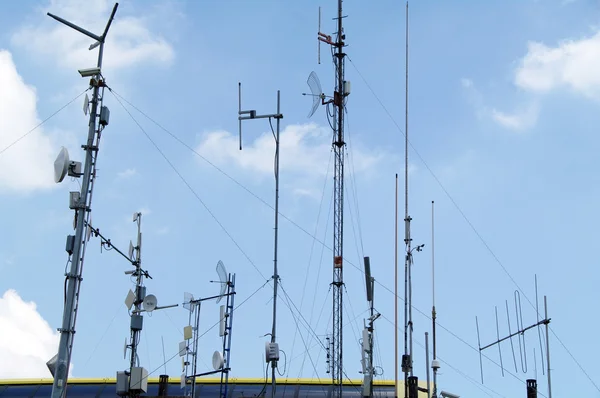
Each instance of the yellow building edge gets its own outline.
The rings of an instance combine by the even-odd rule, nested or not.
[[[0,379],[0,385],[21,385],[44,384],[52,384],[54,379],[48,378],[25,378],[21,379]],[[330,385],[332,381],[323,379],[301,378],[278,379],[276,384]],[[69,378],[68,383],[73,384],[112,384],[116,383],[116,378]],[[238,384],[262,384],[266,381],[261,378],[238,378],[230,377],[228,382]],[[221,382],[220,378],[202,378],[198,380],[203,384],[218,384]],[[394,380],[375,380],[373,385],[388,386],[394,386]],[[362,380],[358,379],[352,380],[344,380],[342,385],[354,386],[358,386],[362,385]],[[149,383],[154,384],[159,382],[159,377],[151,377],[147,379]],[[175,382],[180,377],[170,377],[170,382]],[[399,384],[402,385],[403,381],[399,379]]]

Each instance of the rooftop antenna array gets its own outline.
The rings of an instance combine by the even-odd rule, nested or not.
[[[83,148],[86,153],[83,171],[81,174],[81,163],[70,163],[67,151],[62,149],[55,163],[55,182],[60,183],[67,173],[74,178],[82,177],[80,192],[70,192],[70,208],[75,210],[75,235],[68,235],[66,248],[71,258],[71,268],[66,274],[66,295],[60,332],[60,341],[55,363],[54,381],[51,394],[52,398],[61,398],[65,396],[74,338],[80,288],[85,251],[84,228],[90,217],[92,194],[96,172],[96,164],[101,133],[108,124],[109,118],[109,110],[103,104],[105,81],[101,73],[103,51],[106,37],[118,7],[116,2],[103,32],[100,36],[90,32],[64,19],[50,13],[46,15],[97,41],[88,49],[99,47],[97,65],[93,68],[79,70],[80,75],[85,78],[90,78],[89,84],[93,91],[91,102],[86,94],[84,113],[87,115],[89,101],[92,105],[89,114],[89,125],[87,141]]]
[[[514,294],[516,331],[512,332],[510,320],[510,314],[508,300],[505,301],[506,307],[508,330],[509,334],[501,339],[499,330],[498,311],[496,306],[495,311],[497,338],[495,341],[482,347],[480,341],[480,336],[478,320],[476,316],[476,324],[478,341],[481,378],[482,385],[484,380],[483,376],[482,351],[497,345],[499,354],[502,376],[504,376],[504,370],[500,343],[509,339],[515,368],[515,372],[519,372],[513,344],[513,337],[517,336],[519,349],[521,370],[525,375],[528,372],[526,343],[525,338],[525,332],[537,327],[541,352],[540,353],[542,368],[544,371],[544,359],[540,326],[545,325],[547,379],[548,387],[548,397],[552,398],[550,363],[549,328],[549,324],[551,320],[548,316],[547,303],[547,299],[544,295],[544,319],[540,319],[538,302],[537,279],[535,275],[536,315],[537,322],[528,326],[524,326],[522,312],[520,296],[519,290],[515,290]],[[528,394],[535,392],[537,395],[537,382],[534,378],[526,381]],[[537,362],[535,365],[537,375]]]
[[[368,326],[366,322],[365,323],[363,331],[361,352],[362,356],[363,389],[362,394],[363,397],[373,397],[373,378],[378,375],[377,371],[373,364],[374,350],[374,321],[380,317],[379,313],[374,310],[374,283],[375,279],[371,276],[370,259],[369,257],[364,257],[365,278],[366,286],[366,294],[370,309],[370,316],[368,319]]]
[[[145,368],[141,367],[137,351],[143,327],[143,312],[150,313],[156,310],[178,307],[178,304],[163,306],[158,306],[158,298],[152,294],[146,294],[146,288],[144,284],[144,278],[152,279],[148,272],[142,268],[142,258],[141,254],[142,242],[141,222],[142,212],[134,212],[131,220],[137,224],[137,240],[135,245],[130,241],[128,254],[127,258],[134,268],[126,271],[125,274],[135,278],[135,291],[129,290],[124,302],[130,314],[130,341],[125,340],[124,349],[124,360],[128,349],[130,350],[129,368],[125,371],[117,371],[116,378],[117,382],[116,391],[119,396],[137,397],[142,393],[147,393],[148,372]],[[108,244],[112,245],[108,239]]]
[[[334,215],[333,258],[333,328],[330,359],[333,389],[333,398],[342,397],[343,365],[342,358],[343,336],[343,290],[344,286],[343,277],[343,216],[344,204],[343,200],[344,184],[344,149],[346,144],[344,140],[344,114],[347,97],[350,93],[350,82],[345,80],[344,76],[345,46],[345,34],[343,28],[342,0],[338,0],[337,25],[337,30],[335,42],[331,36],[319,31],[317,39],[331,46],[333,50],[333,61],[336,71],[334,96],[326,101],[314,72],[309,77],[307,82],[311,90],[313,98],[313,105],[309,117],[313,114],[318,104],[318,98],[327,108],[327,117],[332,117],[334,122],[330,124],[333,130],[332,145],[334,153]],[[331,113],[329,109],[330,104],[332,108]]]
[[[191,293],[185,292],[183,307],[189,311],[188,326],[184,327],[184,341],[179,343],[179,355],[182,359],[181,387],[184,391],[184,396],[196,397],[196,378],[219,373],[221,378],[219,397],[224,398],[228,397],[228,385],[230,366],[231,343],[235,290],[235,274],[228,274],[222,261],[218,261],[216,268],[219,278],[219,282],[211,281],[220,284],[220,291],[218,295],[203,298],[195,299]],[[216,305],[224,298],[226,298],[226,304],[220,306],[219,335],[222,339],[222,351],[217,350],[213,353],[212,360],[213,371],[197,373],[198,347],[200,335],[199,330],[201,302],[215,300]],[[188,388],[188,380],[192,381]],[[192,327],[192,317],[195,321]]]
[[[252,119],[261,119],[268,118],[275,142],[275,200],[274,239],[273,282],[273,317],[270,343],[266,343],[266,362],[271,363],[272,373],[272,389],[271,393],[274,398],[276,387],[276,370],[279,357],[279,347],[276,341],[276,326],[277,298],[279,277],[278,270],[278,219],[279,213],[278,209],[279,203],[279,174],[280,122],[283,117],[280,111],[280,90],[277,91],[277,110],[275,114],[257,115],[255,110],[250,110],[242,111],[241,106],[241,83],[238,83],[239,103],[238,115],[239,127],[239,147],[242,151],[242,121]],[[276,129],[274,130],[270,119],[276,119]]]

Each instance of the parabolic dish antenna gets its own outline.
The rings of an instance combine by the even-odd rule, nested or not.
[[[223,368],[224,363],[224,359],[220,351],[216,351],[213,353],[212,362],[212,363],[214,370],[218,370]]]
[[[68,151],[65,147],[61,147],[61,149],[54,163],[54,179],[55,183],[59,183],[63,180],[67,173],[70,162]]]
[[[316,74],[313,70],[307,79],[307,83],[311,91],[311,94],[313,98],[313,104],[310,112],[307,117],[310,118],[316,111],[323,97],[323,94],[320,82]]]
[[[89,98],[87,94],[88,93],[86,93],[83,106],[83,111],[86,116],[87,116],[89,109]]]
[[[219,296],[221,296],[217,298],[216,303],[220,302],[226,290],[227,286],[227,272],[223,263],[221,260],[219,260],[216,267],[216,270],[218,274],[220,282],[220,291]]]
[[[144,298],[143,303],[143,309],[147,312],[151,312],[156,309],[157,305],[157,299],[155,295],[151,294],[149,294]]]
[[[127,340],[125,337],[123,352],[123,358],[126,359],[127,345]]]

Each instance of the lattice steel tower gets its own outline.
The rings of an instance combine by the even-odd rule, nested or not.
[[[349,93],[349,86],[344,78],[344,66],[345,54],[343,50],[345,37],[342,24],[342,0],[338,0],[337,30],[335,42],[330,36],[319,32],[318,39],[332,46],[332,52],[336,75],[335,89],[333,99],[322,102],[328,106],[328,118],[331,114],[333,123],[330,123],[333,130],[333,138],[332,145],[334,153],[334,224],[333,255],[333,326],[331,363],[333,387],[333,397],[342,397],[343,365],[343,332],[342,328],[343,308],[343,222],[344,200],[344,152],[345,148],[344,133],[344,109],[346,98]],[[332,104],[332,113],[329,112],[329,104]]]

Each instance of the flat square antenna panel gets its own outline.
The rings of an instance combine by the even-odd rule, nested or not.
[[[187,351],[187,345],[186,341],[183,341],[179,343],[179,356],[182,357],[186,355]]]
[[[219,303],[225,293],[227,286],[228,279],[227,274],[227,272],[223,263],[221,260],[219,260],[216,267],[216,270],[218,274],[220,282],[221,287],[220,288],[220,294],[219,292],[220,297],[217,298],[216,303]]]
[[[191,339],[193,336],[192,326],[190,325],[184,327],[184,339],[187,340]]]
[[[184,300],[183,305],[184,309],[186,309],[190,311],[194,310],[193,309],[194,304],[190,302],[194,300],[194,298],[192,294],[188,292],[185,292],[184,295]]]
[[[129,311],[132,307],[135,301],[136,297],[130,288],[125,300],[125,304]]]
[[[87,94],[88,93],[86,93],[83,106],[83,111],[86,116],[87,116],[89,109],[89,98]]]

